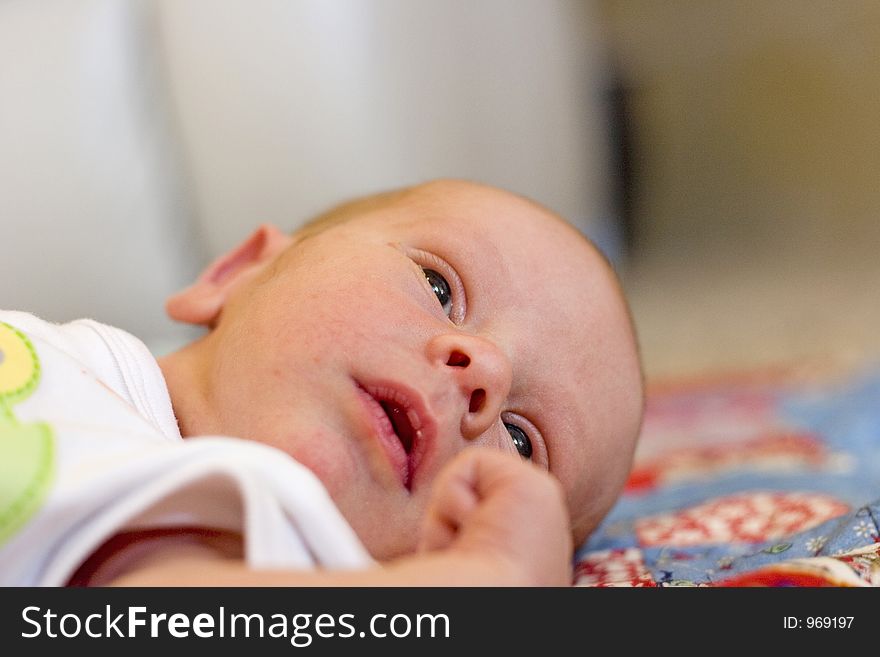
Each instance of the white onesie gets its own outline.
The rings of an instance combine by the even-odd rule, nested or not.
[[[85,319],[58,326],[21,312],[0,311],[0,586],[63,586],[86,558],[108,539],[123,530],[185,526],[241,532],[248,564],[255,568],[360,568],[372,561],[314,473],[278,449],[229,437],[181,438],[161,371],[146,345],[122,330]]]

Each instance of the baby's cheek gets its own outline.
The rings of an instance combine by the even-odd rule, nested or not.
[[[355,464],[348,451],[338,437],[325,430],[313,430],[308,437],[300,435],[293,437],[284,449],[297,461],[311,470],[321,481],[334,498],[346,485],[351,483],[356,472]]]

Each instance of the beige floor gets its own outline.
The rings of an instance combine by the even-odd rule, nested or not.
[[[718,373],[820,360],[846,366],[880,358],[880,257],[854,261],[842,257],[818,264],[807,261],[764,261],[738,267],[735,263],[701,264],[682,256],[641,263],[629,270],[624,279],[640,338],[646,375],[652,380],[710,372]]]
[[[616,71],[629,91],[634,145],[635,200],[640,246],[625,279],[640,333],[647,373],[652,378],[711,370],[737,370],[820,358],[849,364],[880,355],[880,97],[880,4],[877,0],[807,3],[797,0],[707,0],[663,4],[653,0],[601,0]]]

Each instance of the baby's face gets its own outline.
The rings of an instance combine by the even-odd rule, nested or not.
[[[248,438],[279,447],[316,472],[374,557],[385,558],[413,550],[434,477],[455,454],[472,444],[520,454],[556,474],[566,491],[577,540],[583,539],[612,504],[627,473],[641,410],[641,384],[635,344],[623,302],[606,263],[572,228],[525,200],[497,190],[456,181],[425,185],[399,200],[291,244],[263,273],[234,293],[209,337],[211,364],[206,395],[215,415],[210,431]]]

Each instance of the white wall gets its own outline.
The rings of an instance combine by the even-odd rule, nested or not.
[[[257,221],[271,221],[287,228],[348,197],[444,176],[476,179],[530,195],[589,231],[608,218],[606,156],[600,100],[604,87],[604,61],[588,3],[577,0],[333,0],[258,0],[244,3],[236,0],[160,1],[164,53],[180,135],[184,141],[198,209],[211,254],[231,246]]]
[[[0,3],[0,232],[0,307],[25,310],[59,321],[87,315],[128,328],[154,342],[176,331],[163,316],[164,297],[190,278],[203,247],[193,240],[163,124],[163,106],[153,73],[143,3],[119,0],[11,0]]]

